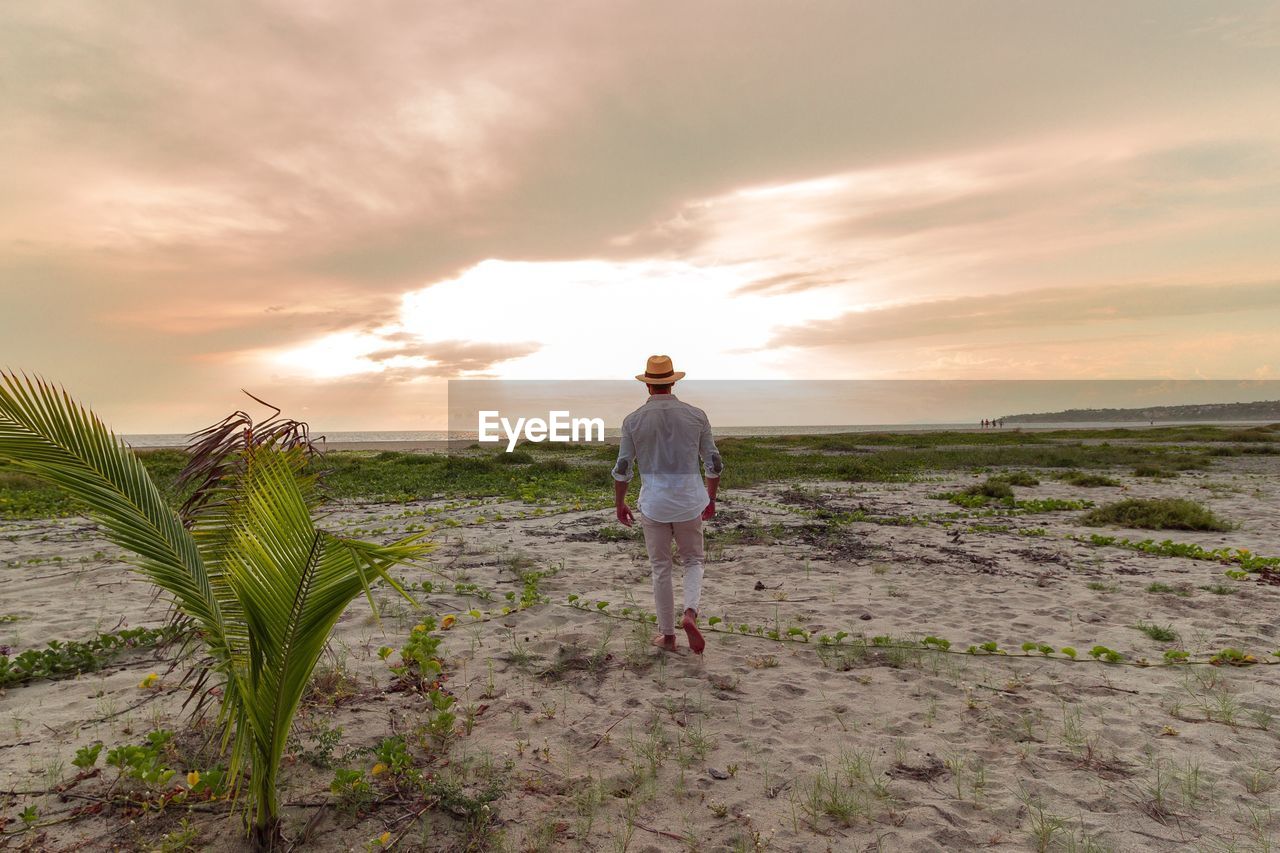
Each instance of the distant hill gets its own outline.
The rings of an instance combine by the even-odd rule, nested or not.
[[[1010,415],[1002,419],[1007,423],[1127,422],[1150,421],[1247,421],[1280,422],[1280,400],[1244,403],[1198,404],[1136,408],[1073,409],[1055,412]]]

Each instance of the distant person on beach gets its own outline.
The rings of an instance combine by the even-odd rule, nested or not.
[[[648,386],[649,400],[623,420],[618,457],[614,468],[616,517],[621,524],[631,528],[635,517],[626,502],[627,488],[638,467],[644,474],[638,502],[639,516],[651,567],[659,633],[652,642],[668,651],[676,648],[672,575],[672,541],[676,546],[684,569],[682,626],[692,651],[701,655],[706,643],[696,624],[700,600],[704,552],[702,522],[714,517],[716,496],[723,463],[713,440],[708,418],[703,411],[677,399],[671,389],[686,373],[675,370],[668,355],[650,356],[644,373],[634,377]]]

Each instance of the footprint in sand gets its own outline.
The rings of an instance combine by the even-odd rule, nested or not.
[[[794,698],[806,695],[809,689],[790,683],[784,683],[779,685],[775,691],[775,694],[781,694],[787,698]]]

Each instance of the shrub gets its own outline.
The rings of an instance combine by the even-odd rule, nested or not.
[[[1213,531],[1226,531],[1232,529],[1232,525],[1201,505],[1187,499],[1129,499],[1100,507],[1086,514],[1082,519],[1082,523],[1088,526],[1103,526],[1108,525],[1147,529],[1167,529]]]
[[[1009,482],[1001,478],[993,477],[980,484],[974,484],[964,490],[962,494],[994,498],[1013,498],[1014,494]]]

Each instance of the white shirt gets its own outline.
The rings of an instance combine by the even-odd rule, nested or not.
[[[623,422],[618,458],[612,473],[615,480],[626,482],[631,480],[638,464],[643,480],[639,498],[639,510],[645,517],[664,523],[688,521],[699,517],[710,501],[699,468],[700,456],[707,479],[719,478],[723,469],[722,459],[714,443],[708,418],[702,410],[681,401],[671,394],[656,394],[650,396],[645,404],[627,416]]]

